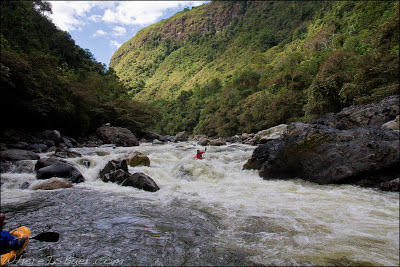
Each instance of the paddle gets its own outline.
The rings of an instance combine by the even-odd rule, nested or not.
[[[52,242],[57,242],[59,239],[59,233],[55,232],[46,232],[39,234],[33,237],[28,238],[30,239],[34,239],[39,241]]]

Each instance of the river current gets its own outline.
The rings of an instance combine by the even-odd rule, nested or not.
[[[144,144],[131,148],[105,146],[94,148],[73,148],[83,157],[67,159],[81,171],[86,181],[71,188],[48,191],[42,190],[19,189],[25,181],[33,185],[38,182],[35,177],[34,167],[35,161],[27,161],[25,165],[1,175],[1,209],[8,217],[6,228],[10,230],[22,225],[29,227],[33,236],[46,231],[60,232],[60,240],[56,243],[49,243],[32,240],[20,259],[12,263],[16,265],[74,265],[78,266],[193,265],[303,265],[391,266],[399,264],[399,194],[348,185],[319,185],[298,179],[288,180],[263,180],[254,170],[242,170],[243,165],[251,156],[255,146],[235,144],[218,147],[207,147],[206,160],[193,160],[192,155],[198,149],[205,149],[189,142],[160,145]],[[102,182],[98,177],[99,172],[110,160],[122,158],[131,151],[138,151],[148,156],[151,162],[150,167],[128,167],[131,173],[141,171],[153,178],[161,189],[156,192],[149,192],[130,187],[123,187],[116,184]],[[89,167],[80,164],[82,158],[90,161]],[[51,155],[43,153],[42,158]]]

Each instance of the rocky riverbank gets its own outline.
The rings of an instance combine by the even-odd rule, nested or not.
[[[320,184],[352,184],[369,187],[374,187],[390,191],[399,191],[400,170],[396,167],[400,164],[399,155],[399,96],[392,96],[385,99],[380,103],[363,106],[352,106],[344,109],[340,112],[327,114],[309,123],[293,123],[289,125],[283,124],[259,132],[255,134],[244,134],[226,138],[211,138],[204,135],[189,136],[188,132],[181,132],[174,136],[166,136],[150,132],[140,138],[139,142],[150,142],[155,145],[163,144],[169,142],[193,141],[202,146],[220,146],[229,143],[240,143],[252,145],[259,145],[254,151],[252,156],[244,166],[244,169],[258,169],[261,177],[265,179],[282,179],[299,178]],[[49,130],[28,134],[9,129],[3,131],[1,139],[1,171],[4,172],[16,165],[23,165],[25,160],[36,160],[44,166],[37,170],[38,179],[48,179],[52,177],[61,177],[73,183],[83,182],[84,178],[75,168],[68,165],[61,159],[79,156],[69,148],[78,147],[95,147],[106,144],[117,146],[139,146],[138,139],[128,129],[104,125],[98,129],[96,133],[89,136],[74,138],[62,135],[56,130]],[[41,159],[37,153],[54,151],[53,158],[47,159]],[[153,183],[151,179],[141,177],[140,180],[146,180],[149,184]],[[156,184],[151,191],[158,190]]]
[[[320,184],[351,184],[369,187],[374,187],[390,191],[399,191],[400,163],[399,138],[399,96],[394,96],[384,99],[381,103],[362,106],[352,106],[344,109],[340,112],[335,114],[328,114],[308,124],[304,123],[293,123],[288,126],[281,137],[267,142],[257,147],[253,153],[252,158],[244,165],[244,169],[258,169],[260,176],[266,179],[285,179],[298,177],[302,179]]]

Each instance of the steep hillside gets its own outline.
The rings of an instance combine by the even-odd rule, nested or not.
[[[1,13],[0,36],[1,40],[0,103],[2,118],[2,128],[17,128],[23,130],[29,130],[57,129],[65,133],[74,134],[91,133],[104,123],[109,122],[116,126],[122,126],[130,128],[133,132],[139,132],[151,124],[155,115],[154,108],[144,104],[130,101],[127,97],[127,90],[118,79],[112,70],[107,71],[101,63],[97,62],[91,52],[78,46],[68,33],[59,29],[47,18],[46,13],[51,11],[51,3],[39,1],[19,1],[1,1]]]
[[[163,116],[158,125],[158,130],[170,134],[183,130],[211,135],[231,135],[243,132],[252,132],[281,123],[297,120],[308,120],[323,113],[337,111],[345,106],[379,101],[385,96],[398,93],[399,85],[398,63],[399,59],[399,4],[395,1],[336,2],[328,1],[305,2],[281,1],[214,1],[209,4],[180,12],[168,19],[147,27],[123,45],[114,55],[110,63],[134,99],[150,101],[161,110]]]

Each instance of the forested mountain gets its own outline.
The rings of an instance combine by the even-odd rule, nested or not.
[[[12,127],[27,130],[57,129],[69,134],[79,134],[92,132],[103,123],[109,122],[115,126],[124,126],[135,132],[139,132],[152,124],[157,113],[151,106],[131,100],[128,96],[127,90],[112,70],[107,70],[101,63],[97,62],[89,50],[85,50],[76,45],[67,32],[59,30],[46,16],[46,12],[51,12],[51,6],[48,2],[36,1],[1,1],[1,23],[0,27],[1,49],[0,75],[2,128]]]
[[[253,132],[279,124],[294,121],[307,121],[326,112],[335,112],[346,106],[376,102],[389,95],[399,94],[399,1],[212,1],[211,3],[180,12],[168,19],[147,27],[119,48],[110,63],[121,80],[128,88],[130,98],[148,101],[161,111],[162,117],[157,126],[158,131],[171,134],[184,130],[201,134],[227,136],[245,132]]]

